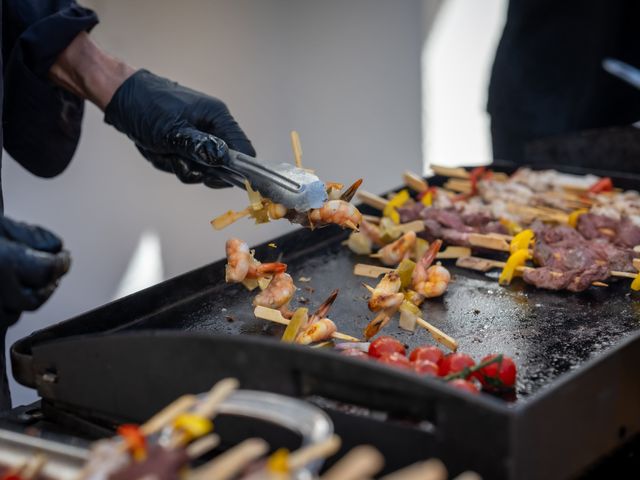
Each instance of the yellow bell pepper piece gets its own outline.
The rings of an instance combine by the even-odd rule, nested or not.
[[[517,223],[511,220],[509,220],[505,218],[501,218],[499,221],[507,230],[510,235],[515,235],[519,233],[523,230],[521,226]]]
[[[298,308],[294,313],[282,336],[281,341],[289,343],[293,343],[297,337],[300,331],[306,323],[308,319],[308,308]]]
[[[416,263],[409,259],[403,259],[400,263],[396,269],[401,281],[401,288],[408,288],[411,284],[411,280],[412,276]]]
[[[181,431],[189,440],[200,437],[205,435],[213,430],[213,422],[208,418],[188,413],[182,413],[174,421],[174,428]]]
[[[519,250],[528,250],[533,239],[535,235],[533,231],[528,229],[522,231],[513,237],[510,243],[510,253],[512,254]]]
[[[569,214],[568,219],[568,223],[571,227],[575,228],[577,227],[578,219],[582,214],[588,213],[589,209],[582,208],[574,211]]]
[[[511,254],[507,261],[505,266],[502,271],[499,278],[499,285],[509,285],[517,271],[518,267],[524,266],[526,261],[530,258],[530,254],[528,249],[523,249],[515,252]]]
[[[426,206],[428,207],[432,206],[433,200],[433,196],[431,191],[427,191],[423,196],[421,199],[421,203]]]
[[[635,291],[639,291],[640,289],[640,272],[639,272],[634,279],[631,284],[631,289]]]
[[[410,198],[408,190],[403,189],[392,197],[387,203],[383,211],[383,216],[391,218],[396,224],[400,224],[400,218],[396,208],[401,206],[405,204]]]
[[[267,460],[267,470],[272,473],[281,474],[289,474],[289,451],[285,448],[280,448],[273,453]]]

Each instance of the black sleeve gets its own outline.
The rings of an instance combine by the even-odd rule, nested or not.
[[[3,11],[2,22],[2,44],[4,88],[3,113],[4,146],[10,155],[29,171],[39,176],[49,177],[59,174],[69,163],[79,140],[84,104],[82,99],[54,85],[47,77],[47,73],[57,57],[81,31],[90,31],[99,21],[94,12],[76,4],[74,0],[2,0]]]

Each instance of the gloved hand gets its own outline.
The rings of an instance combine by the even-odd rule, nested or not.
[[[220,100],[187,88],[144,70],[139,70],[127,79],[117,90],[105,110],[105,121],[130,137],[140,151],[156,168],[173,173],[184,183],[202,183],[214,189],[230,186],[217,177],[215,165],[220,165],[227,153],[227,147],[255,157],[253,146],[232,116],[224,103]]]
[[[62,251],[62,242],[58,237],[43,228],[13,221],[0,215],[0,326],[5,328],[16,321],[22,311],[37,309],[49,298],[57,286],[59,278],[68,271],[70,264],[70,257],[67,251]]]

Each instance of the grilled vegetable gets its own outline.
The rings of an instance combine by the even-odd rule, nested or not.
[[[454,353],[448,355],[443,358],[439,365],[439,376],[446,376],[458,373],[471,368],[475,365],[475,361],[468,355],[459,353]]]
[[[394,353],[398,353],[404,356],[406,351],[404,345],[397,340],[391,337],[387,336],[382,336],[372,341],[369,347],[369,356],[378,358],[385,354]]]
[[[431,361],[427,360],[419,360],[415,362],[411,362],[413,366],[414,371],[420,375],[429,376],[438,376],[439,368],[437,364]]]
[[[412,365],[410,361],[403,354],[396,352],[392,352],[390,353],[386,353],[379,357],[378,361],[382,363],[396,367],[407,369],[412,369]]]
[[[491,391],[511,390],[515,387],[516,377],[516,365],[510,357],[502,355],[502,359],[483,367],[472,375],[478,379],[484,388]],[[481,360],[482,364],[500,356],[496,354],[486,356]]]
[[[428,345],[430,346],[424,346],[416,347],[411,353],[409,357],[410,361],[417,362],[423,360],[427,360],[436,364],[437,365],[441,362],[444,357],[443,351],[439,347]]]

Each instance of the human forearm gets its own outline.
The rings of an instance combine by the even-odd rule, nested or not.
[[[133,68],[122,61],[109,55],[97,46],[91,39],[87,33],[83,32],[78,35],[58,57],[49,72],[49,77],[54,83],[71,92],[97,105],[103,111],[119,86],[136,71]]]

